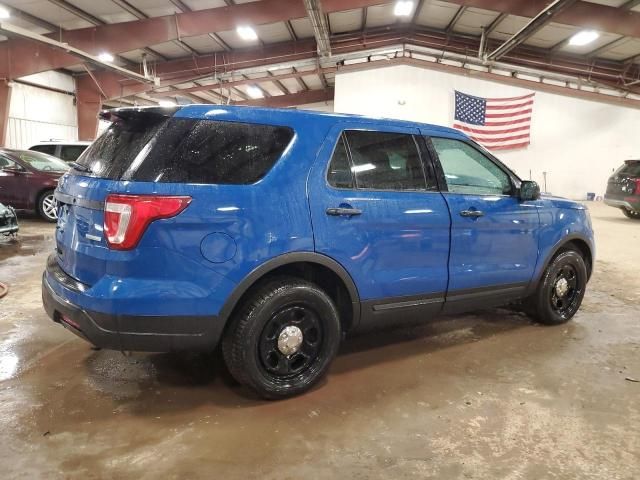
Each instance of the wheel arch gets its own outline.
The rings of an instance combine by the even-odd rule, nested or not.
[[[342,327],[344,331],[352,330],[360,321],[360,297],[356,286],[351,276],[341,264],[328,256],[312,252],[296,252],[278,256],[262,264],[249,273],[236,287],[221,309],[219,317],[226,325],[243,298],[252,291],[255,287],[268,278],[281,275],[289,275],[307,279],[319,284],[332,298],[340,311]]]
[[[43,186],[37,190],[36,189],[35,194],[31,200],[31,206],[36,212],[37,214],[39,207],[39,201],[42,195],[47,192],[52,191],[50,192],[55,192],[56,187],[52,186]]]
[[[588,279],[590,279],[592,273],[594,260],[593,247],[587,237],[581,234],[574,233],[563,237],[550,251],[547,255],[533,282],[529,290],[532,291],[536,288],[545,271],[554,258],[561,252],[571,248],[578,251],[582,256],[586,263]]]

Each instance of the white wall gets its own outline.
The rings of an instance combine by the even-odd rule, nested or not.
[[[40,141],[52,139],[71,140],[77,140],[77,124],[76,109],[73,96],[14,82],[11,95],[6,146],[16,148],[27,148]],[[58,72],[47,72],[26,77],[23,80],[36,84],[45,85],[66,91],[75,91],[75,85],[72,77]]]
[[[325,112],[334,112],[334,101],[326,101],[324,102],[320,102],[308,104],[300,105],[296,107],[296,109],[307,110],[311,110]]]
[[[580,199],[585,198],[587,191],[603,196],[608,176],[627,158],[640,158],[640,110],[584,100],[538,91],[535,98],[531,130],[531,145],[525,149],[497,152],[497,156],[523,178],[528,179],[531,169],[532,179],[539,182],[543,188],[543,172],[547,171],[547,190],[555,194]],[[336,74],[335,111],[340,112],[405,119],[448,126],[452,125],[454,110],[454,90],[485,97],[507,97],[521,95],[531,91],[494,82],[409,66],[394,66],[381,69]]]

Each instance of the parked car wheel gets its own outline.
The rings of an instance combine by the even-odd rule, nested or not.
[[[37,213],[45,220],[49,222],[56,222],[58,217],[57,216],[57,202],[55,199],[53,190],[43,192],[38,199],[37,209]]]
[[[266,399],[279,399],[299,394],[309,389],[325,374],[339,347],[341,332],[338,310],[330,297],[315,284],[295,278],[283,277],[268,282],[253,292],[232,320],[223,338],[222,345],[225,362],[232,376],[240,383]]]
[[[583,257],[577,252],[573,250],[565,250],[555,257],[546,269],[535,293],[528,301],[527,310],[535,320],[548,325],[557,325],[569,321],[575,314],[579,308],[583,299],[588,278],[587,269]]]
[[[631,210],[624,208],[622,210],[624,215],[629,218],[632,219],[640,220],[640,213],[639,211]]]

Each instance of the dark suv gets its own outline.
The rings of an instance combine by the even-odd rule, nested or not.
[[[640,219],[640,160],[627,160],[624,164],[609,177],[604,202],[608,205],[621,209],[625,216],[632,219]]]
[[[323,376],[337,352],[342,334],[428,320],[439,315],[524,300],[526,309],[541,323],[556,325],[569,321],[579,308],[593,264],[593,233],[588,212],[583,205],[566,199],[542,197],[535,182],[522,180],[491,154],[459,131],[427,124],[311,112],[197,104],[173,109],[125,108],[103,114],[112,124],[60,181],[55,196],[59,203],[56,248],[49,259],[43,279],[44,306],[52,319],[100,348],[152,351],[212,349],[221,341],[225,362],[234,378],[266,397],[276,398],[303,392]]]

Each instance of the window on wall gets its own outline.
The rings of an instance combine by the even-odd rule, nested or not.
[[[509,176],[489,158],[469,144],[458,140],[443,138],[430,138],[437,153],[439,161],[442,167],[449,192],[465,194],[485,195],[510,194],[512,190],[512,186]]]
[[[425,178],[419,153],[414,137],[408,134],[353,130],[345,132],[344,136],[351,156],[351,169],[354,175],[356,186],[361,189],[390,190],[402,191],[409,190],[426,190]]]

